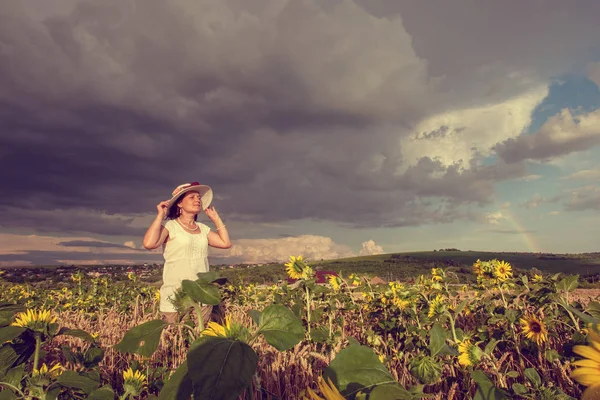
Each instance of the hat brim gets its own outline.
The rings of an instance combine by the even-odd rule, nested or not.
[[[204,210],[208,208],[211,203],[213,198],[213,194],[212,190],[209,186],[205,185],[194,185],[196,186],[191,186],[184,189],[179,192],[169,200],[168,205],[169,209],[174,205],[178,198],[182,197],[186,193],[192,191],[197,191],[200,195],[202,203],[202,209]]]

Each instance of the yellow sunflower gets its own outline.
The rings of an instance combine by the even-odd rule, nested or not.
[[[444,300],[443,296],[438,294],[434,299],[430,302],[429,307],[428,317],[431,318],[433,317],[437,314],[441,314],[444,310]]]
[[[126,393],[130,393],[134,396],[138,396],[143,389],[146,383],[146,375],[145,375],[139,371],[134,371],[130,368],[126,369],[122,374],[124,382],[123,385],[125,389]]]
[[[432,273],[432,282],[439,282],[443,280],[444,275],[445,275],[443,270],[440,268],[432,268],[431,275]]]
[[[459,364],[465,367],[473,366],[479,363],[482,355],[481,349],[470,341],[470,339],[465,339],[459,342],[458,348],[459,354],[458,358]]]
[[[223,325],[213,321],[208,322],[207,327],[201,333],[202,336],[207,336],[227,338],[241,341],[246,342],[248,338],[249,334],[248,330],[242,325],[233,321],[229,315],[225,317],[225,324]]]
[[[306,275],[306,268],[309,268],[305,263],[302,256],[300,255],[296,257],[290,255],[290,261],[287,263],[285,265],[288,276],[293,279],[299,279]]]
[[[535,342],[540,345],[548,340],[548,332],[546,328],[544,323],[536,317],[532,315],[520,319],[521,329],[522,327],[522,333],[529,339]]]
[[[586,358],[581,360],[576,361],[572,364],[578,367],[571,373],[571,377],[578,381],[581,384],[587,387],[582,396],[582,400],[589,400],[600,399],[600,323],[595,327],[591,327],[588,331],[590,346],[578,345],[573,347],[574,352]]]
[[[17,314],[15,320],[11,325],[31,329],[36,331],[43,332],[47,329],[48,325],[56,322],[56,317],[52,317],[50,310],[41,310],[37,311],[29,309],[25,312],[21,312]]]
[[[410,306],[411,304],[408,300],[402,299],[395,297],[394,297],[392,301],[394,305],[400,309],[400,310],[404,310]]]
[[[47,377],[51,378],[55,378],[59,376],[65,368],[59,363],[55,364],[52,368],[49,369],[47,365],[44,363],[42,365],[39,369],[33,369],[32,374],[33,375],[47,376]]]
[[[512,268],[510,264],[504,261],[499,261],[496,266],[494,272],[494,276],[501,282],[502,282],[512,277]]]
[[[335,291],[339,291],[341,287],[342,281],[343,280],[339,277],[334,275],[329,275],[328,278],[328,282],[332,287]]]
[[[482,263],[481,260],[478,259],[473,265],[473,271],[476,275],[481,276],[483,273]]]
[[[318,386],[320,391],[324,396],[323,398],[317,395],[312,389],[308,388],[309,397],[304,397],[305,400],[345,400],[345,397],[341,395],[338,390],[328,377],[326,383],[321,375],[318,380]]]
[[[357,275],[353,273],[351,275],[350,273],[348,280],[351,285],[355,286],[359,284],[360,282],[360,277]]]
[[[225,321],[225,325],[220,325],[219,323],[212,321],[208,322],[207,328],[204,329],[201,333],[201,335],[206,336],[221,337],[228,338],[228,333],[231,329],[231,320],[229,316],[226,316]]]

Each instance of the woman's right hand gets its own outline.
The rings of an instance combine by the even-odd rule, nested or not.
[[[157,206],[157,215],[161,217],[164,219],[166,218],[169,210],[168,205],[168,201],[161,201]]]

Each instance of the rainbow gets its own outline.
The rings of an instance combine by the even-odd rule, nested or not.
[[[519,233],[522,238],[525,245],[529,251],[535,253],[542,252],[535,238],[522,222],[520,222],[516,215],[508,208],[502,209],[501,207],[501,211],[505,218],[515,229]]]

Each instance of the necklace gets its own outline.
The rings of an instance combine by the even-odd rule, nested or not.
[[[183,223],[180,219],[179,217],[177,220],[181,226],[191,231],[194,231],[198,229],[198,225],[195,224],[195,228],[190,228]]]

